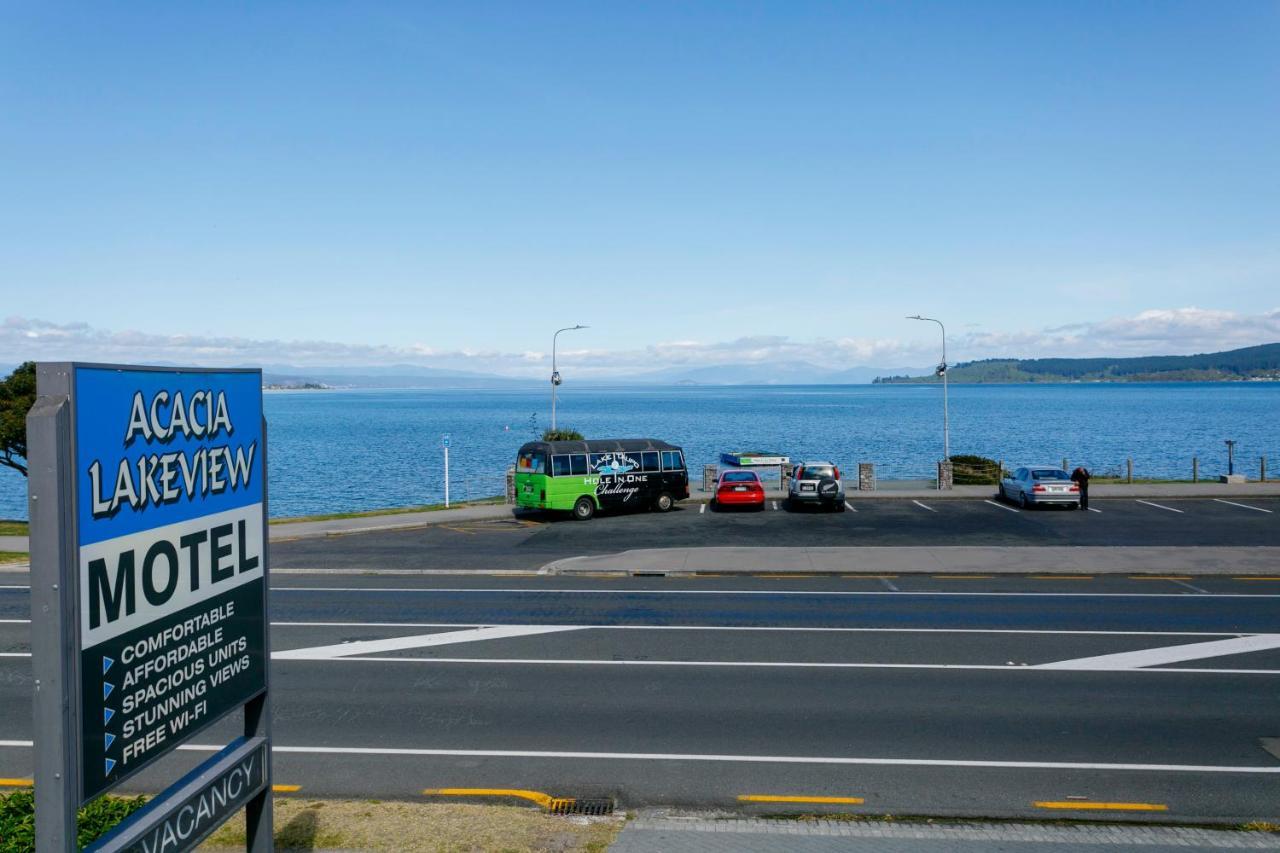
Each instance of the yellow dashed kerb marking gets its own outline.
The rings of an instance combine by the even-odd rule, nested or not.
[[[751,794],[737,796],[738,802],[762,803],[828,804],[860,805],[864,803],[864,799],[859,797],[810,796],[806,795],[779,795]]]
[[[1033,805],[1038,808],[1057,810],[1098,810],[1121,811],[1154,811],[1161,812],[1169,810],[1166,804],[1129,802],[1056,801],[1037,801]]]

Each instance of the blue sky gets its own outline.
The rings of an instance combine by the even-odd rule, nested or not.
[[[613,371],[685,361],[821,356],[848,365],[928,364],[936,330],[901,319],[918,311],[947,319],[958,356],[1184,352],[1280,339],[1280,3],[300,3],[15,3],[0,34],[0,270],[5,290],[0,360],[53,357],[343,363],[400,360],[510,372],[539,370],[556,326],[589,323],[593,329],[562,338],[567,358]]]

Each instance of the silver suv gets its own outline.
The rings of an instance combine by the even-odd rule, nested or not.
[[[794,468],[789,487],[789,507],[794,508],[806,503],[818,504],[825,509],[843,512],[845,508],[845,494],[838,467],[834,463],[827,461],[806,461]]]

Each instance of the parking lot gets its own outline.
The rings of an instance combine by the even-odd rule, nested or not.
[[[668,513],[603,514],[586,523],[558,515],[530,512],[508,519],[277,543],[273,547],[273,565],[278,568],[314,568],[432,570],[500,569],[535,570],[550,560],[642,548],[884,546],[1280,546],[1280,499],[1149,499],[1117,498],[1094,500],[1088,512],[1049,507],[1024,510],[992,499],[886,499],[853,501],[845,512],[788,511],[782,502],[767,501],[764,511],[713,510],[701,504],[685,503]]]

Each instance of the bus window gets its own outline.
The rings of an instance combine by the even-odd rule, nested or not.
[[[606,454],[600,453],[592,453],[589,458],[591,471],[597,471]]]
[[[681,454],[677,451],[662,451],[662,466],[664,470],[675,471],[683,470],[684,466],[681,458]]]
[[[659,460],[659,453],[656,451],[646,451],[641,454],[642,460],[641,470],[644,472],[658,472],[661,470]]]
[[[545,473],[545,454],[538,451],[528,451],[520,454],[517,461],[517,471],[523,473]]]
[[[554,455],[552,458],[552,477],[570,476],[571,472],[570,456],[566,455]]]
[[[589,471],[586,454],[573,454],[569,457],[571,461],[571,474],[576,476],[579,475],[587,475]]]

